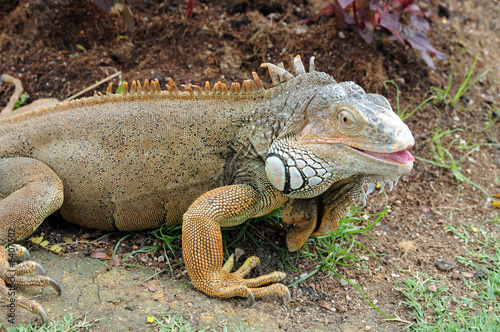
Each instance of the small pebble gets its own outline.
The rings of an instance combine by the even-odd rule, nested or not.
[[[436,264],[439,269],[443,271],[448,271],[455,267],[455,263],[451,261],[444,260],[440,262],[439,262]]]
[[[488,271],[484,269],[480,268],[479,270],[478,268],[475,274],[476,278],[479,279],[484,279],[488,277]]]

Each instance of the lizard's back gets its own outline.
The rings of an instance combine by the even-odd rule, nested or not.
[[[163,94],[127,96],[115,95],[91,98],[21,114],[0,121],[0,156],[20,156],[33,158],[47,164],[62,179],[64,186],[64,202],[60,212],[66,220],[91,228],[130,230],[157,227],[163,224],[181,223],[183,214],[194,200],[208,190],[228,184],[238,138],[237,131],[244,121],[244,113],[235,97],[231,104],[225,99],[214,96],[209,100],[183,97],[173,98]]]

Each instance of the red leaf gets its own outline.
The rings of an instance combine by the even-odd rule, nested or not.
[[[346,28],[348,26],[346,25],[354,24],[355,22],[354,18],[343,8],[336,2],[335,1],[334,6],[335,20],[337,25],[342,28]]]
[[[412,15],[410,20],[410,24],[415,27],[418,31],[423,32],[425,32],[429,30],[430,26],[428,22],[425,18],[419,16],[413,15]]]
[[[408,26],[403,24],[400,32],[400,36],[410,44],[414,49],[419,50],[423,59],[429,67],[435,69],[434,63],[430,57],[426,52],[429,52],[434,55],[440,60],[448,58],[448,55],[437,50],[433,47],[425,34],[419,31],[412,29]],[[394,40],[393,35],[388,39]]]
[[[440,60],[447,59],[448,55],[437,50],[433,47],[425,34],[419,31],[412,29],[405,25],[404,29],[406,36],[405,40],[407,40],[414,49],[422,51],[427,51],[431,53],[436,56]]]
[[[194,6],[194,0],[188,0],[187,9],[187,10],[186,14],[188,19],[192,17],[193,10]]]
[[[370,3],[370,10],[375,11],[382,11],[383,8],[380,5],[378,0],[371,0]]]
[[[400,29],[401,31],[401,26],[399,22],[398,16],[394,14],[382,13],[381,16],[379,24],[383,27],[389,30],[400,42],[404,43],[404,40],[399,33]]]

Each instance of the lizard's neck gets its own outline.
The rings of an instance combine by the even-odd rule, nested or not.
[[[264,159],[272,143],[279,137],[291,132],[296,133],[300,132],[301,127],[305,124],[307,118],[307,114],[306,110],[310,102],[323,86],[335,82],[331,77],[323,73],[317,73],[317,75],[304,77],[296,77],[291,81],[283,83],[263,93],[263,98],[256,100],[255,107],[248,111],[246,134],[254,146],[257,153]]]

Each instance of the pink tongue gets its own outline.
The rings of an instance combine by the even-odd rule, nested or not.
[[[415,161],[414,157],[413,156],[409,151],[405,150],[400,151],[392,153],[382,153],[374,152],[363,150],[363,152],[367,154],[376,158],[393,162],[403,164],[407,164],[407,163]]]

